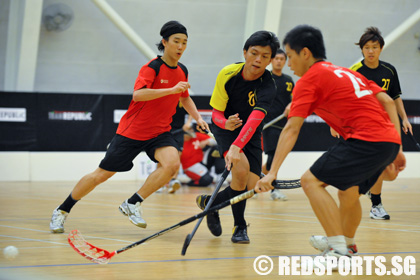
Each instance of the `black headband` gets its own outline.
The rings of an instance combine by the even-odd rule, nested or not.
[[[164,38],[169,38],[171,35],[179,33],[185,34],[188,38],[187,30],[182,24],[178,23],[174,23],[172,26],[168,26],[161,29],[160,35]]]

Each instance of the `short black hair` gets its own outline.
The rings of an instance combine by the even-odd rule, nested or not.
[[[362,50],[364,46],[368,41],[376,42],[379,42],[381,49],[382,49],[385,43],[380,31],[377,27],[368,27],[360,38],[358,43],[354,43],[359,46]]]
[[[248,38],[244,45],[243,50],[246,51],[252,46],[270,46],[272,52],[271,54],[271,58],[274,58],[278,49],[280,48],[280,43],[277,37],[274,33],[269,31],[262,30],[254,33]]]
[[[289,45],[290,48],[295,51],[299,54],[302,49],[306,47],[310,50],[314,58],[319,59],[326,59],[326,52],[322,34],[318,28],[313,27],[309,25],[298,25],[288,32],[285,37],[283,41],[283,45]]]
[[[286,58],[287,60],[287,56],[284,50],[280,48],[279,48],[276,53],[276,55],[279,54],[283,54]]]
[[[174,20],[165,23],[162,27],[160,31],[160,34],[164,40],[168,41],[170,36],[177,33],[181,33],[186,35],[188,38],[188,35],[186,27],[179,22]],[[158,50],[163,52],[164,50],[164,46],[162,42],[160,40],[160,42],[156,44]]]

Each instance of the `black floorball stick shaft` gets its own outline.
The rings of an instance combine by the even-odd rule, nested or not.
[[[419,150],[420,152],[420,145],[416,140],[414,136],[414,135],[409,132],[408,133],[409,135],[415,145],[418,151]]]
[[[209,209],[214,201],[220,189],[227,177],[230,172],[225,168],[212,195],[211,196],[204,210],[205,211]],[[181,255],[183,255],[184,256],[189,245],[197,230],[201,223],[204,218],[205,217],[201,217],[197,222],[192,232],[186,236],[182,250]]]

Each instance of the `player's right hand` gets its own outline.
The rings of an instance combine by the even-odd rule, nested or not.
[[[239,118],[239,114],[237,112],[236,114],[229,116],[225,124],[225,129],[232,131],[241,126],[243,121]]]
[[[273,189],[272,183],[276,178],[276,176],[272,175],[269,171],[269,173],[258,181],[254,189],[256,193],[266,192]]]
[[[180,81],[182,82],[178,82],[178,84],[174,86],[171,90],[171,94],[176,94],[184,92],[190,88],[191,87],[189,83],[188,82]]]

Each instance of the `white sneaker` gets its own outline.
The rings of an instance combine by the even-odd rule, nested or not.
[[[375,206],[372,207],[370,213],[370,218],[374,219],[383,220],[389,220],[390,218],[389,214],[387,213],[382,204],[381,202],[379,205]]]
[[[337,271],[338,269],[339,259],[342,257],[351,258],[351,255],[347,254],[343,254],[330,247],[328,247],[324,252],[319,255],[325,258],[324,262],[319,263],[325,268],[326,266],[327,268],[327,262],[331,262],[332,262],[332,264],[331,267],[333,271]],[[336,259],[333,263],[332,260],[332,258],[336,258]],[[351,265],[351,262],[348,263]],[[315,262],[314,265],[315,267]]]
[[[274,189],[270,194],[270,196],[272,200],[276,200],[287,201],[288,199],[286,195],[282,193],[279,189]]]
[[[312,235],[309,240],[310,245],[315,248],[315,249],[320,251],[323,252],[329,247],[328,244],[328,240],[326,236],[316,235]]]
[[[327,237],[325,236],[316,235],[312,235],[309,240],[310,245],[314,248],[322,252],[323,252],[329,248],[328,241]],[[356,255],[358,254],[358,250],[356,244],[351,244],[353,245],[348,245],[347,247],[349,255]]]
[[[175,193],[179,188],[180,190],[181,184],[181,182],[179,180],[175,179],[171,179],[168,185],[168,193]]]
[[[142,217],[142,209],[139,201],[135,204],[131,204],[126,200],[119,206],[119,210],[120,210],[122,214],[126,215],[133,224],[139,227],[145,228],[147,227],[147,223],[146,222]]]
[[[52,233],[63,233],[64,231],[64,223],[69,213],[59,209],[58,210],[58,206],[53,212],[50,223],[50,229]]]

